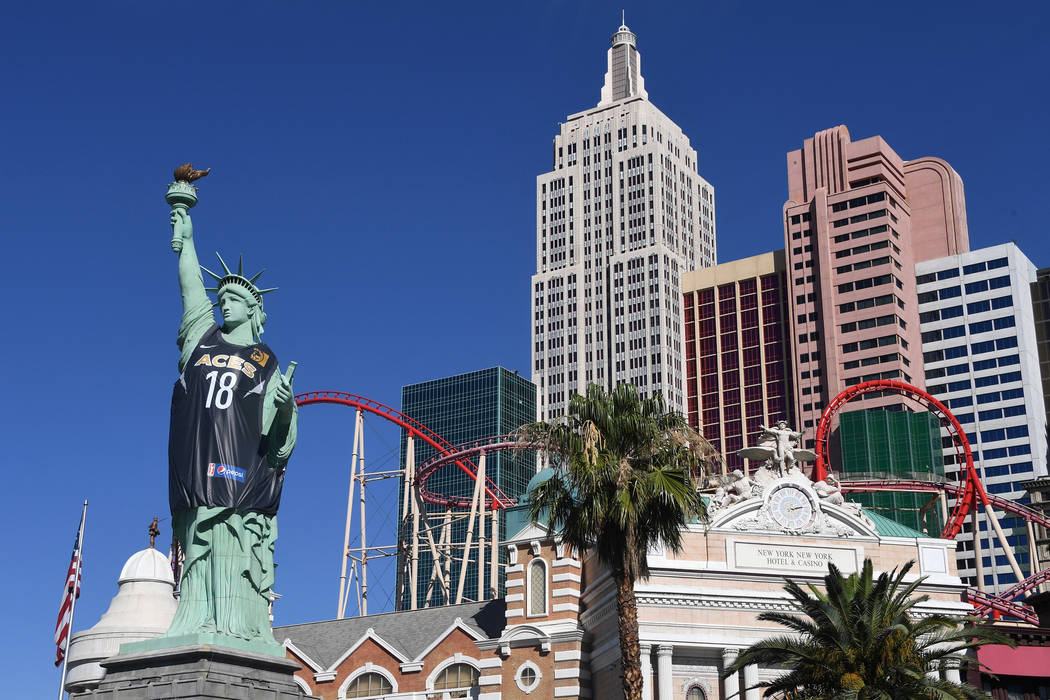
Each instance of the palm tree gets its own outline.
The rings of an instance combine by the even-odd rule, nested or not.
[[[553,475],[531,491],[528,504],[531,518],[560,532],[565,543],[580,552],[592,550],[599,561],[609,568],[615,582],[624,693],[628,700],[640,699],[642,686],[636,600],[633,585],[636,579],[648,577],[647,550],[660,542],[676,552],[681,550],[681,528],[692,519],[706,515],[696,482],[705,463],[717,455],[711,447],[678,413],[667,412],[662,396],[641,397],[633,384],[622,384],[609,393],[592,383],[584,395],[571,396],[568,414],[558,420],[527,425],[520,431],[523,443],[542,445],[552,460]]]
[[[974,628],[970,619],[964,627],[958,618],[933,613],[920,618],[915,612],[915,607],[929,599],[927,595],[914,596],[924,578],[903,584],[913,562],[873,579],[873,563],[867,558],[861,571],[845,578],[832,563],[824,580],[825,591],[810,583],[805,589],[790,579],[784,587],[804,616],[770,611],[759,615],[760,620],[775,622],[796,633],[765,639],[744,650],[723,675],[729,675],[750,664],[784,666],[788,671],[766,687],[764,697],[779,697],[794,700],[911,700],[919,698],[935,698],[944,700],[986,698],[986,694],[971,686],[937,678],[935,673],[942,668],[958,668],[963,662],[976,663],[963,652],[986,643],[1011,644],[1007,639],[989,630]]]

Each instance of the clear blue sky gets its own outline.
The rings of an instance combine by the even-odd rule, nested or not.
[[[163,191],[174,166],[186,160],[212,169],[193,213],[199,250],[245,253],[248,268],[267,267],[263,281],[282,290],[268,297],[266,338],[283,362],[299,360],[296,390],[338,389],[398,405],[401,385],[498,364],[529,374],[529,276],[534,270],[534,177],[550,167],[550,143],[560,119],[598,102],[609,38],[619,24],[621,4],[579,1],[518,3],[17,3],[1,11],[0,232],[7,252],[1,286],[5,329],[0,379],[6,498],[0,517],[0,616],[6,624],[7,694],[41,698],[55,691],[51,637],[80,502],[89,497],[85,581],[76,627],[93,625],[110,601],[121,562],[146,543],[145,528],[153,515],[167,516],[166,437],[180,307]],[[786,194],[785,155],[817,130],[845,123],[856,139],[880,133],[905,160],[933,154],[950,162],[965,180],[972,247],[1015,240],[1038,266],[1050,265],[1047,236],[1047,78],[1050,14],[1045,3],[740,3],[716,2],[628,4],[627,23],[636,31],[649,98],[684,129],[699,153],[700,172],[716,189],[719,260],[725,261],[783,246],[780,212]],[[334,614],[352,420],[351,410],[315,406],[302,412],[300,446],[292,460],[280,518],[278,624],[328,618]],[[391,464],[397,433],[378,425],[367,435],[369,465]],[[375,539],[390,542],[395,500],[379,494],[372,501]],[[371,610],[389,607],[389,582],[374,574]]]

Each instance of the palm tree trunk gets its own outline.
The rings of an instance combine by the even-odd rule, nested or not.
[[[637,608],[632,576],[625,573],[614,573],[617,590],[616,596],[623,677],[623,688],[625,700],[642,700],[642,683]]]

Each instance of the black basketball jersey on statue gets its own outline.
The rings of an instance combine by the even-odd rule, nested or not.
[[[238,346],[225,341],[218,326],[212,325],[194,349],[173,390],[169,439],[169,497],[171,511],[206,506],[230,507],[240,510],[276,514],[280,499],[285,470],[271,468],[267,456],[267,438],[262,435],[263,408],[267,385],[277,368],[277,359],[267,345]]]

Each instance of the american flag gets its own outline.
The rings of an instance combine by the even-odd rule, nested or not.
[[[55,664],[56,668],[62,664],[67,648],[71,625],[74,600],[80,596],[81,572],[81,530],[83,523],[83,518],[77,532],[70,563],[63,591],[61,604],[55,631],[54,641],[57,646]]]

